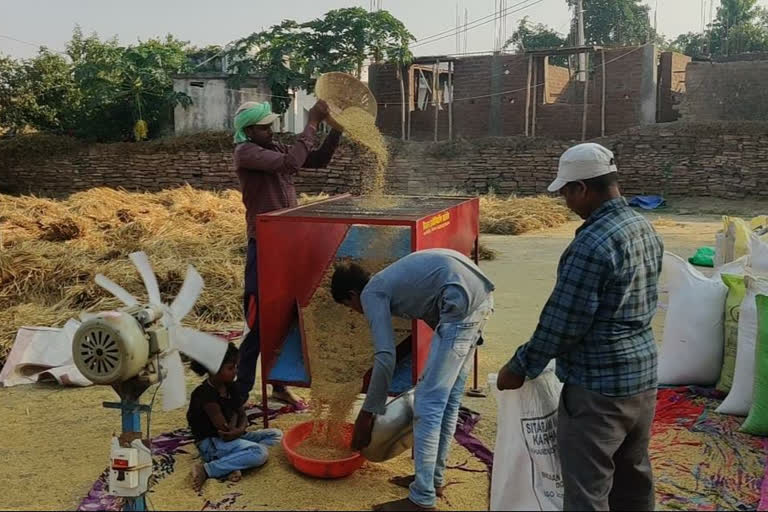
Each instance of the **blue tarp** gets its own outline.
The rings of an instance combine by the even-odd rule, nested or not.
[[[636,196],[629,200],[629,206],[636,207],[647,210],[652,210],[656,209],[660,207],[666,206],[666,202],[664,198],[660,196],[654,195],[649,195],[645,196]]]

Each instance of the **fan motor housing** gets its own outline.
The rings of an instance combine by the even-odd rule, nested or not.
[[[89,380],[96,384],[109,385],[126,381],[136,376],[147,365],[149,358],[149,342],[140,323],[130,313],[113,311],[100,313],[97,316],[83,322],[75,333],[73,341],[73,357],[78,370]]]

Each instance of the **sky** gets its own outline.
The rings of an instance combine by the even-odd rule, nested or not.
[[[0,53],[22,58],[33,56],[41,44],[55,50],[63,50],[76,23],[87,33],[96,32],[103,38],[115,36],[124,44],[170,33],[181,39],[200,46],[211,44],[221,45],[277,23],[286,18],[304,21],[320,16],[330,9],[355,6],[369,7],[370,0],[311,0],[275,1],[253,0],[249,2],[223,0],[0,0]],[[411,32],[419,39],[452,29],[455,25],[457,1],[461,12],[467,9],[470,21],[493,13],[495,4],[500,0],[381,0],[382,7],[404,22]],[[507,17],[507,31],[510,36],[522,16],[529,16],[532,22],[545,24],[561,32],[568,31],[569,15],[566,0],[506,0],[510,11]],[[701,30],[701,0],[647,0],[652,9],[658,5],[658,30],[670,39],[684,32]],[[468,31],[467,52],[490,51],[494,46],[494,22]],[[457,52],[455,36],[450,36],[427,44],[414,44],[414,55],[439,55]],[[705,0],[707,5],[712,2],[719,6],[719,0]],[[768,6],[768,0],[758,0],[761,5]],[[518,3],[522,7],[510,8]]]

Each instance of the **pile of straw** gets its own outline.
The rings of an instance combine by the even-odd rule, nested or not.
[[[480,229],[482,233],[506,235],[518,235],[527,232],[556,227],[566,223],[572,218],[572,214],[561,200],[545,196],[520,198],[514,197],[502,198],[492,194],[480,198]]]
[[[206,288],[186,321],[197,328],[214,331],[242,327],[242,286],[246,241],[243,205],[238,191],[211,192],[182,187],[153,194],[98,188],[75,194],[62,201],[0,195],[0,365],[4,362],[19,327],[26,325],[59,326],[84,311],[95,311],[118,307],[120,303],[94,284],[94,275],[103,273],[140,298],[145,296],[144,284],[127,257],[131,252],[142,250],[148,254],[157,275],[164,300],[171,301],[181,287],[187,264],[193,264],[205,279]],[[481,198],[481,231],[489,233],[517,234],[527,230],[555,226],[568,220],[567,209],[555,200],[544,198],[502,199],[490,196]],[[329,197],[322,194],[315,196],[302,195],[299,201],[304,204]]]
[[[140,298],[146,295],[142,281],[127,257],[132,251],[143,250],[148,254],[158,278],[164,300],[171,301],[180,288],[188,264],[194,265],[204,278],[206,287],[187,322],[201,329],[216,330],[240,326],[242,319],[242,285],[246,242],[244,212],[239,192],[233,191],[214,193],[183,187],[155,194],[135,193],[99,188],[76,194],[61,202],[31,197],[0,196],[0,365],[4,362],[18,328],[25,325],[59,326],[84,311],[93,311],[119,307],[120,303],[94,284],[94,275],[103,273]]]

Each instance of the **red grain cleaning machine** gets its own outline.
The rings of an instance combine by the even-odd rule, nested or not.
[[[366,207],[358,196],[343,195],[307,205],[261,215],[257,217],[259,296],[259,318],[261,347],[263,407],[267,410],[267,384],[281,384],[300,387],[311,387],[311,374],[299,308],[306,307],[327,270],[339,258],[361,258],[362,254],[384,227],[395,227],[396,236],[387,245],[391,253],[387,258],[395,260],[413,251],[434,248],[454,249],[478,260],[479,202],[478,198],[448,197],[404,197],[396,207],[378,209]],[[390,393],[395,395],[415,385],[426,363],[432,332],[421,320],[412,323],[410,355],[398,363]],[[477,352],[475,352],[474,388],[477,388]],[[367,377],[361,391],[367,389]],[[264,415],[266,427],[269,414]]]

